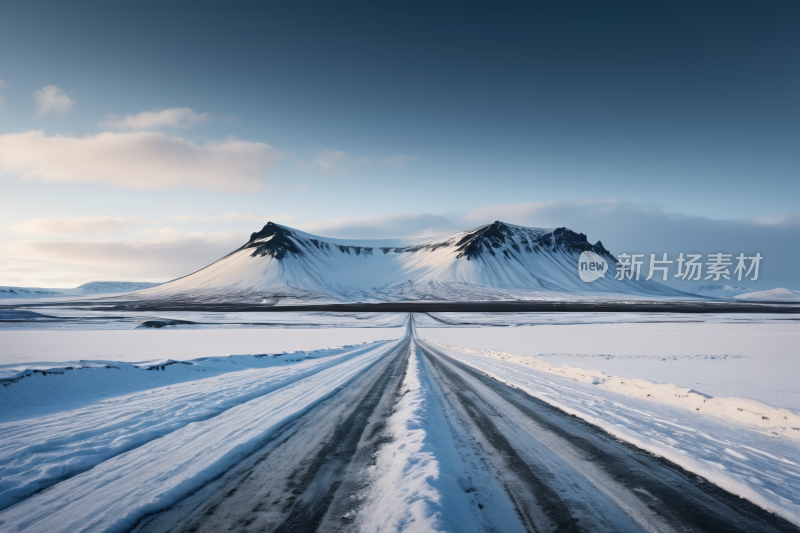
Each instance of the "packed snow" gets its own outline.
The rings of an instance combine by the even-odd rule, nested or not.
[[[208,357],[193,359],[157,359],[135,363],[95,360],[70,361],[58,363],[10,364],[0,366],[0,383],[4,385],[0,392],[0,421],[40,416],[135,392],[183,382],[200,380],[230,372],[284,366],[302,361],[335,355],[386,341],[375,341],[324,349]]]
[[[468,350],[439,346],[445,353],[490,375],[604,429],[619,438],[673,462],[734,494],[746,498],[764,508],[800,525],[800,468],[798,440],[770,434],[729,420],[674,406],[669,403],[625,394],[585,381],[576,380],[573,375],[558,375],[515,362],[474,354]]]
[[[255,449],[283,425],[327,397],[395,347],[405,331],[408,315],[289,314],[281,318],[286,327],[247,328],[248,314],[227,314],[215,321],[191,313],[178,315],[195,325],[122,330],[30,330],[0,332],[0,510],[0,529],[19,531],[125,531],[147,513],[161,509],[215,477]],[[417,335],[448,355],[600,427],[619,438],[667,459],[730,491],[800,525],[800,394],[795,381],[800,372],[800,328],[792,317],[765,315],[541,314],[415,313]],[[488,512],[494,525],[513,509],[501,489],[463,444],[471,437],[448,425],[443,397],[413,341],[402,394],[386,426],[393,439],[375,457],[371,490],[360,513],[360,530],[479,530]]]
[[[414,532],[447,531],[469,532],[486,530],[486,522],[504,523],[504,531],[524,531],[515,519],[515,512],[495,480],[484,470],[475,466],[480,463],[473,457],[463,457],[467,452],[466,447],[457,441],[452,432],[456,430],[444,415],[445,405],[437,386],[424,369],[425,363],[413,342],[403,387],[404,392],[387,424],[392,440],[379,451],[369,475],[373,482],[364,507],[360,510],[359,530],[365,533],[377,531],[403,531]],[[482,488],[480,498],[475,494],[477,485]],[[484,506],[491,515],[481,512]],[[461,435],[461,440],[469,439],[468,435]]]
[[[225,471],[261,444],[272,432],[336,390],[385,354],[395,343],[389,342],[328,358],[314,359],[285,368],[252,369],[174,386],[169,386],[94,404],[65,416],[59,415],[2,424],[0,433],[1,505],[5,507],[24,497],[30,496],[0,515],[0,526],[13,524],[14,531],[103,531],[128,529],[147,513],[162,508]],[[57,482],[49,491],[33,493]]]

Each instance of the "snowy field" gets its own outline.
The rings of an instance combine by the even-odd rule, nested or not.
[[[429,313],[415,313],[416,328],[464,327],[468,328],[492,326],[497,327],[512,327],[549,325],[649,323],[653,324],[674,323],[727,323],[734,324],[771,323],[784,324],[789,323],[800,324],[800,318],[795,314],[751,313],[723,313],[615,312],[604,313],[592,312],[434,312]]]
[[[43,363],[60,363],[84,360],[118,361],[139,363],[246,354],[280,353],[287,351],[311,350],[386,339],[396,339],[403,335],[403,328],[351,328],[324,329],[280,329],[276,328],[252,329],[181,329],[173,328],[153,329],[81,331],[0,331],[0,377],[4,377],[2,368],[40,367]]]
[[[305,498],[329,502],[318,523],[345,530],[384,531],[468,531],[531,529],[519,502],[532,498],[522,478],[506,479],[504,457],[516,452],[526,462],[549,456],[542,467],[580,488],[581,514],[588,524],[617,524],[608,530],[681,530],[694,519],[667,509],[652,513],[653,496],[663,503],[701,489],[692,499],[724,521],[726,501],[679,472],[652,472],[652,480],[627,481],[616,465],[607,472],[570,444],[586,438],[625,464],[642,465],[637,448],[666,459],[732,493],[800,526],[800,363],[800,324],[785,317],[760,315],[496,314],[449,313],[404,315],[287,314],[288,327],[262,324],[248,328],[239,322],[252,319],[245,313],[202,326],[203,317],[185,315],[194,323],[160,328],[109,329],[22,327],[0,332],[0,531],[165,531],[198,516],[197,532],[229,527],[223,515],[208,518],[223,500],[235,514],[255,507],[246,496],[230,498],[239,483],[253,483],[254,494],[263,484],[253,477],[261,453],[284,457],[285,467],[267,467],[262,473],[291,495],[297,475],[291,461],[310,466],[334,456],[344,458],[336,473],[324,470],[295,503],[293,499],[252,515],[252,529],[271,530],[278,518],[285,528],[294,512],[316,517]],[[543,427],[517,408],[519,390],[561,410]],[[509,449],[500,448],[480,416],[460,398],[465,386],[474,392],[478,410],[488,412]],[[335,478],[347,489],[323,497]],[[490,376],[501,383],[492,386],[469,372]],[[571,419],[608,432],[596,435]],[[335,422],[361,417],[363,424]],[[672,488],[658,476],[674,476]],[[353,437],[334,437],[346,427]],[[617,448],[617,438],[636,448]],[[541,429],[555,423],[559,431]],[[559,505],[578,505],[569,498]],[[563,432],[581,436],[562,439]]]
[[[638,378],[660,383],[670,383],[716,397],[740,397],[759,401],[769,405],[800,410],[800,322],[784,321],[724,323],[706,322],[664,323],[624,323],[525,326],[510,328],[435,328],[420,329],[419,334],[423,339],[485,351],[501,352],[540,359],[556,367],[566,366],[597,371],[628,378]]]
[[[406,314],[384,313],[309,312],[193,312],[175,311],[155,313],[147,312],[116,311],[112,312],[61,307],[37,307],[28,309],[0,308],[0,331],[33,330],[37,331],[48,330],[77,331],[148,329],[230,329],[275,328],[279,329],[294,328],[381,328],[402,326],[406,319]]]

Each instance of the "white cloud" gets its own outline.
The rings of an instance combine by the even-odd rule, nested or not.
[[[1,78],[0,81],[0,89],[5,89],[6,87],[6,86],[3,80]]]
[[[8,228],[11,232],[24,234],[47,235],[101,235],[127,231],[155,223],[155,221],[149,221],[136,217],[127,218],[98,216],[94,217],[50,217],[27,220]]]
[[[395,156],[389,156],[384,160],[384,164],[389,166],[396,167],[401,167],[413,161],[417,157],[410,155],[399,155]]]
[[[207,113],[198,114],[190,108],[171,108],[167,109],[156,109],[152,111],[147,111],[141,112],[135,115],[127,115],[123,117],[109,116],[107,120],[99,125],[111,127],[116,129],[133,130],[148,130],[157,129],[162,127],[187,128],[207,122],[213,119],[211,115]]]
[[[41,273],[34,279],[38,280],[64,278],[66,272],[83,271],[79,276],[82,281],[101,279],[135,280],[139,279],[164,280],[176,278],[204,267],[237,248],[247,241],[249,233],[233,231],[210,233],[186,233],[173,228],[162,228],[155,230],[144,230],[142,238],[121,240],[26,241],[17,241],[6,243],[5,248],[12,257],[2,258],[7,268],[35,264]]]
[[[40,179],[46,182],[104,184],[133,189],[157,189],[185,185],[220,191],[256,190],[264,187],[263,179],[270,168],[287,157],[267,144],[230,139],[220,142],[213,142],[200,146],[187,139],[167,135],[161,132],[103,133],[81,137],[58,135],[47,137],[41,130],[28,132],[0,135],[0,172],[20,174],[25,179]]]
[[[48,85],[38,90],[33,94],[37,104],[37,116],[43,116],[51,111],[58,114],[69,110],[73,105],[75,100],[66,95],[62,89],[54,85]]]
[[[99,272],[81,272],[82,268],[75,265],[56,265],[46,261],[24,258],[0,256],[0,284],[7,285],[15,285],[31,287],[60,287],[71,288],[86,282],[98,279]]]

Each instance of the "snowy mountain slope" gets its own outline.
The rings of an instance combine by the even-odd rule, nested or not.
[[[134,293],[126,298],[202,302],[296,303],[306,301],[340,301],[454,300],[459,301],[580,298],[588,295],[607,296],[611,294],[644,297],[687,297],[692,296],[652,281],[615,280],[616,260],[601,243],[590,244],[585,237],[566,228],[546,229],[509,225],[498,221],[475,229],[425,241],[399,244],[395,241],[346,241],[315,236],[270,222],[240,248],[200,271],[153,288]],[[578,276],[578,258],[586,250],[604,258],[608,265],[607,275],[591,283],[584,283]]]
[[[97,281],[92,281],[71,289],[5,286],[0,286],[0,299],[16,299],[49,298],[68,296],[80,296],[94,294],[105,294],[131,292],[153,287],[158,285],[157,283],[141,282]]]

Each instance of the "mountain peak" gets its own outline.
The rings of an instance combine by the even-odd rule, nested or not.
[[[260,231],[252,233],[249,241],[241,249],[253,249],[251,257],[262,256],[270,256],[279,260],[284,259],[288,253],[295,256],[302,256],[303,252],[291,238],[292,231],[270,221]]]
[[[487,254],[491,255],[495,255],[493,248],[499,248],[505,243],[507,239],[513,237],[513,233],[507,224],[497,221],[493,223],[468,232],[456,243],[456,247],[459,252],[458,258],[465,257],[469,260],[473,258],[480,258]]]
[[[553,230],[552,235],[553,240],[552,245],[564,247],[572,251],[582,252],[585,251],[591,251],[603,256],[607,256],[612,257],[609,252],[600,241],[593,245],[589,243],[586,234],[575,232],[565,227],[560,227]]]
[[[281,233],[286,233],[287,229],[270,221],[259,231],[251,234],[250,242],[272,236]]]

